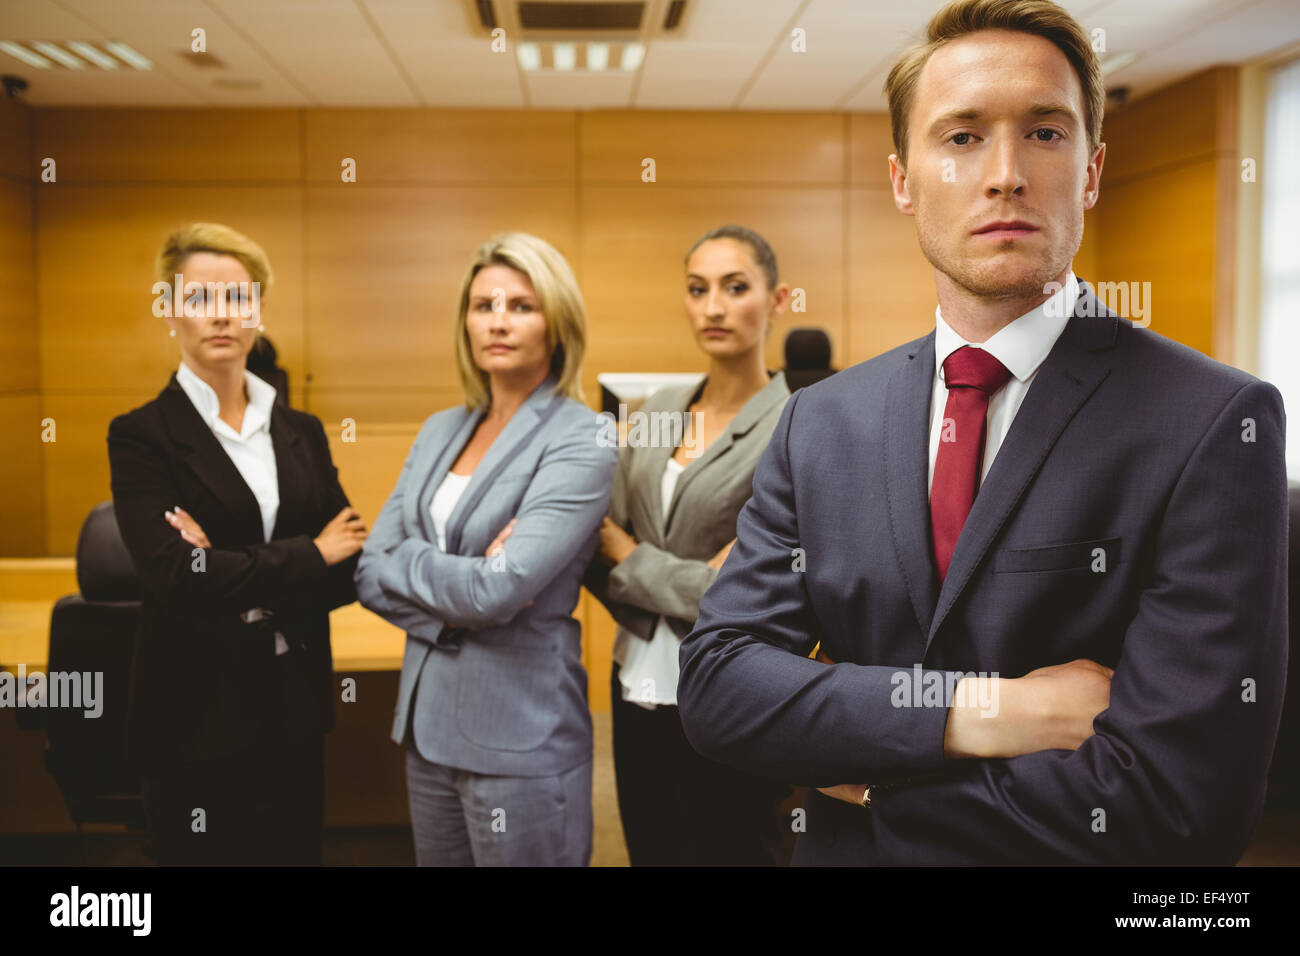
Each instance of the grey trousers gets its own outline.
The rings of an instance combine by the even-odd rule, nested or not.
[[[418,752],[412,738],[408,738],[406,761],[408,796],[418,866],[587,866],[591,857],[593,824],[591,796],[593,762],[588,761],[555,776],[522,777],[479,774],[426,761]]]

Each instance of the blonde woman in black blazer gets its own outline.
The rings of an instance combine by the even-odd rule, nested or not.
[[[764,368],[764,343],[790,296],[789,286],[778,282],[775,257],[766,241],[752,230],[726,225],[697,240],[687,257],[685,308],[695,342],[708,359],[708,373],[698,386],[662,389],[649,398],[642,411],[659,419],[670,415],[683,423],[682,441],[645,448],[631,443],[621,451],[609,515],[602,526],[601,550],[588,572],[587,585],[619,622],[611,684],[617,793],[631,865],[769,865],[778,862],[783,825],[777,807],[790,789],[781,783],[759,781],[697,755],[684,736],[676,704],[677,654],[698,613],[699,600],[714,580],[734,540],[738,512],[750,496],[753,472],[790,394],[782,373],[769,374]]]
[[[144,777],[146,810],[158,860],[162,865],[320,864],[323,811],[323,738],[333,723],[333,686],[328,611],[356,599],[352,578],[366,531],[339,484],[322,425],[315,417],[275,403],[276,389],[246,371],[245,362],[260,329],[260,298],[269,288],[270,270],[261,247],[228,227],[199,222],[170,236],[158,260],[158,279],[169,287],[157,304],[180,348],[180,367],[155,399],[111,422],[108,438],[114,506],[122,537],[143,582],[143,619],[134,661],[130,707],[131,739]]]

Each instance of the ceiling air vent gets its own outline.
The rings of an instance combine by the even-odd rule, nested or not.
[[[646,4],[642,2],[598,2],[590,3],[568,2],[553,3],[536,0],[521,0],[516,7],[521,26],[529,30],[583,31],[590,30],[620,30],[635,31],[639,29]]]

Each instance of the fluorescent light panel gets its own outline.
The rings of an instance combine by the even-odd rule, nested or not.
[[[8,41],[0,41],[0,51],[5,53],[35,68],[42,69],[51,69],[54,65],[50,60],[31,51],[19,44]]]

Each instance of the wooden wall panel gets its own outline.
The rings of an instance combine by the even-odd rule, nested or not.
[[[848,194],[850,227],[848,250],[849,299],[851,303],[848,364],[856,364],[931,331],[934,326],[935,292],[932,269],[919,248],[914,219],[896,210],[890,189],[849,189]]]
[[[1097,281],[1151,284],[1150,329],[1211,355],[1214,351],[1215,302],[1215,234],[1217,162],[1209,159],[1189,165],[1175,166],[1154,177],[1141,177],[1110,187],[1096,209],[1104,239],[1098,256]]]
[[[42,398],[41,415],[54,420],[56,441],[41,444],[45,482],[45,538],[48,555],[73,556],[81,525],[91,509],[100,502],[111,499],[110,474],[107,447],[108,425],[112,419],[154,397],[163,385],[164,381],[145,389],[138,388],[115,393],[78,392],[74,393],[46,392]]]
[[[34,392],[40,387],[39,352],[35,281],[33,191],[37,187],[0,176],[0,291],[0,372],[0,393]]]
[[[0,523],[0,555],[39,555],[45,553],[45,534],[44,521],[45,497],[42,476],[41,411],[41,396],[34,390],[0,394],[0,501],[4,502],[4,519]]]
[[[543,237],[575,264],[574,192],[572,187],[390,187],[370,189],[357,185],[309,186],[306,217],[308,286],[307,310],[312,325],[307,348],[312,402],[323,392],[427,389],[459,391],[453,340],[457,292],[475,247],[495,233],[520,229]],[[408,415],[405,405],[397,404],[404,419]]]
[[[841,267],[843,244],[843,196],[841,190],[720,186],[677,187],[656,183],[630,186],[583,186],[581,201],[583,212],[581,243],[582,278],[589,318],[589,346],[584,383],[590,400],[599,394],[594,377],[601,372],[662,371],[704,371],[708,363],[691,336],[685,312],[684,257],[696,239],[712,228],[732,221],[753,228],[765,236],[776,253],[781,281],[805,290],[807,311],[782,315],[767,345],[767,366],[772,369],[783,367],[782,346],[786,331],[794,326],[818,325],[830,332],[836,363],[842,359],[846,308]]]
[[[796,113],[627,111],[595,111],[581,115],[579,133],[579,170],[582,182],[640,186],[644,158],[655,159],[656,181],[661,187],[695,184],[741,185],[762,184],[841,185],[844,166],[844,122],[841,114]]]
[[[31,182],[34,176],[35,166],[32,160],[32,131],[33,113],[24,103],[5,97],[0,99],[0,174],[25,182]]]
[[[299,182],[302,173],[301,112],[291,110],[83,109],[47,108],[36,111],[35,146],[37,162],[46,157],[55,158],[59,183],[116,182],[146,183]]]
[[[487,183],[540,184],[573,183],[575,164],[575,114],[571,112],[529,111],[407,110],[316,110],[305,113],[306,177],[311,183],[341,183],[342,160],[349,157],[356,161],[357,185],[404,183]]]
[[[45,391],[77,391],[117,389],[155,383],[160,390],[179,362],[179,350],[162,319],[152,315],[155,258],[168,232],[191,221],[220,221],[249,235],[265,248],[277,282],[263,304],[263,321],[294,387],[301,384],[303,372],[302,190],[295,187],[189,187],[80,186],[61,184],[37,187],[38,287],[43,355],[42,384]]]

